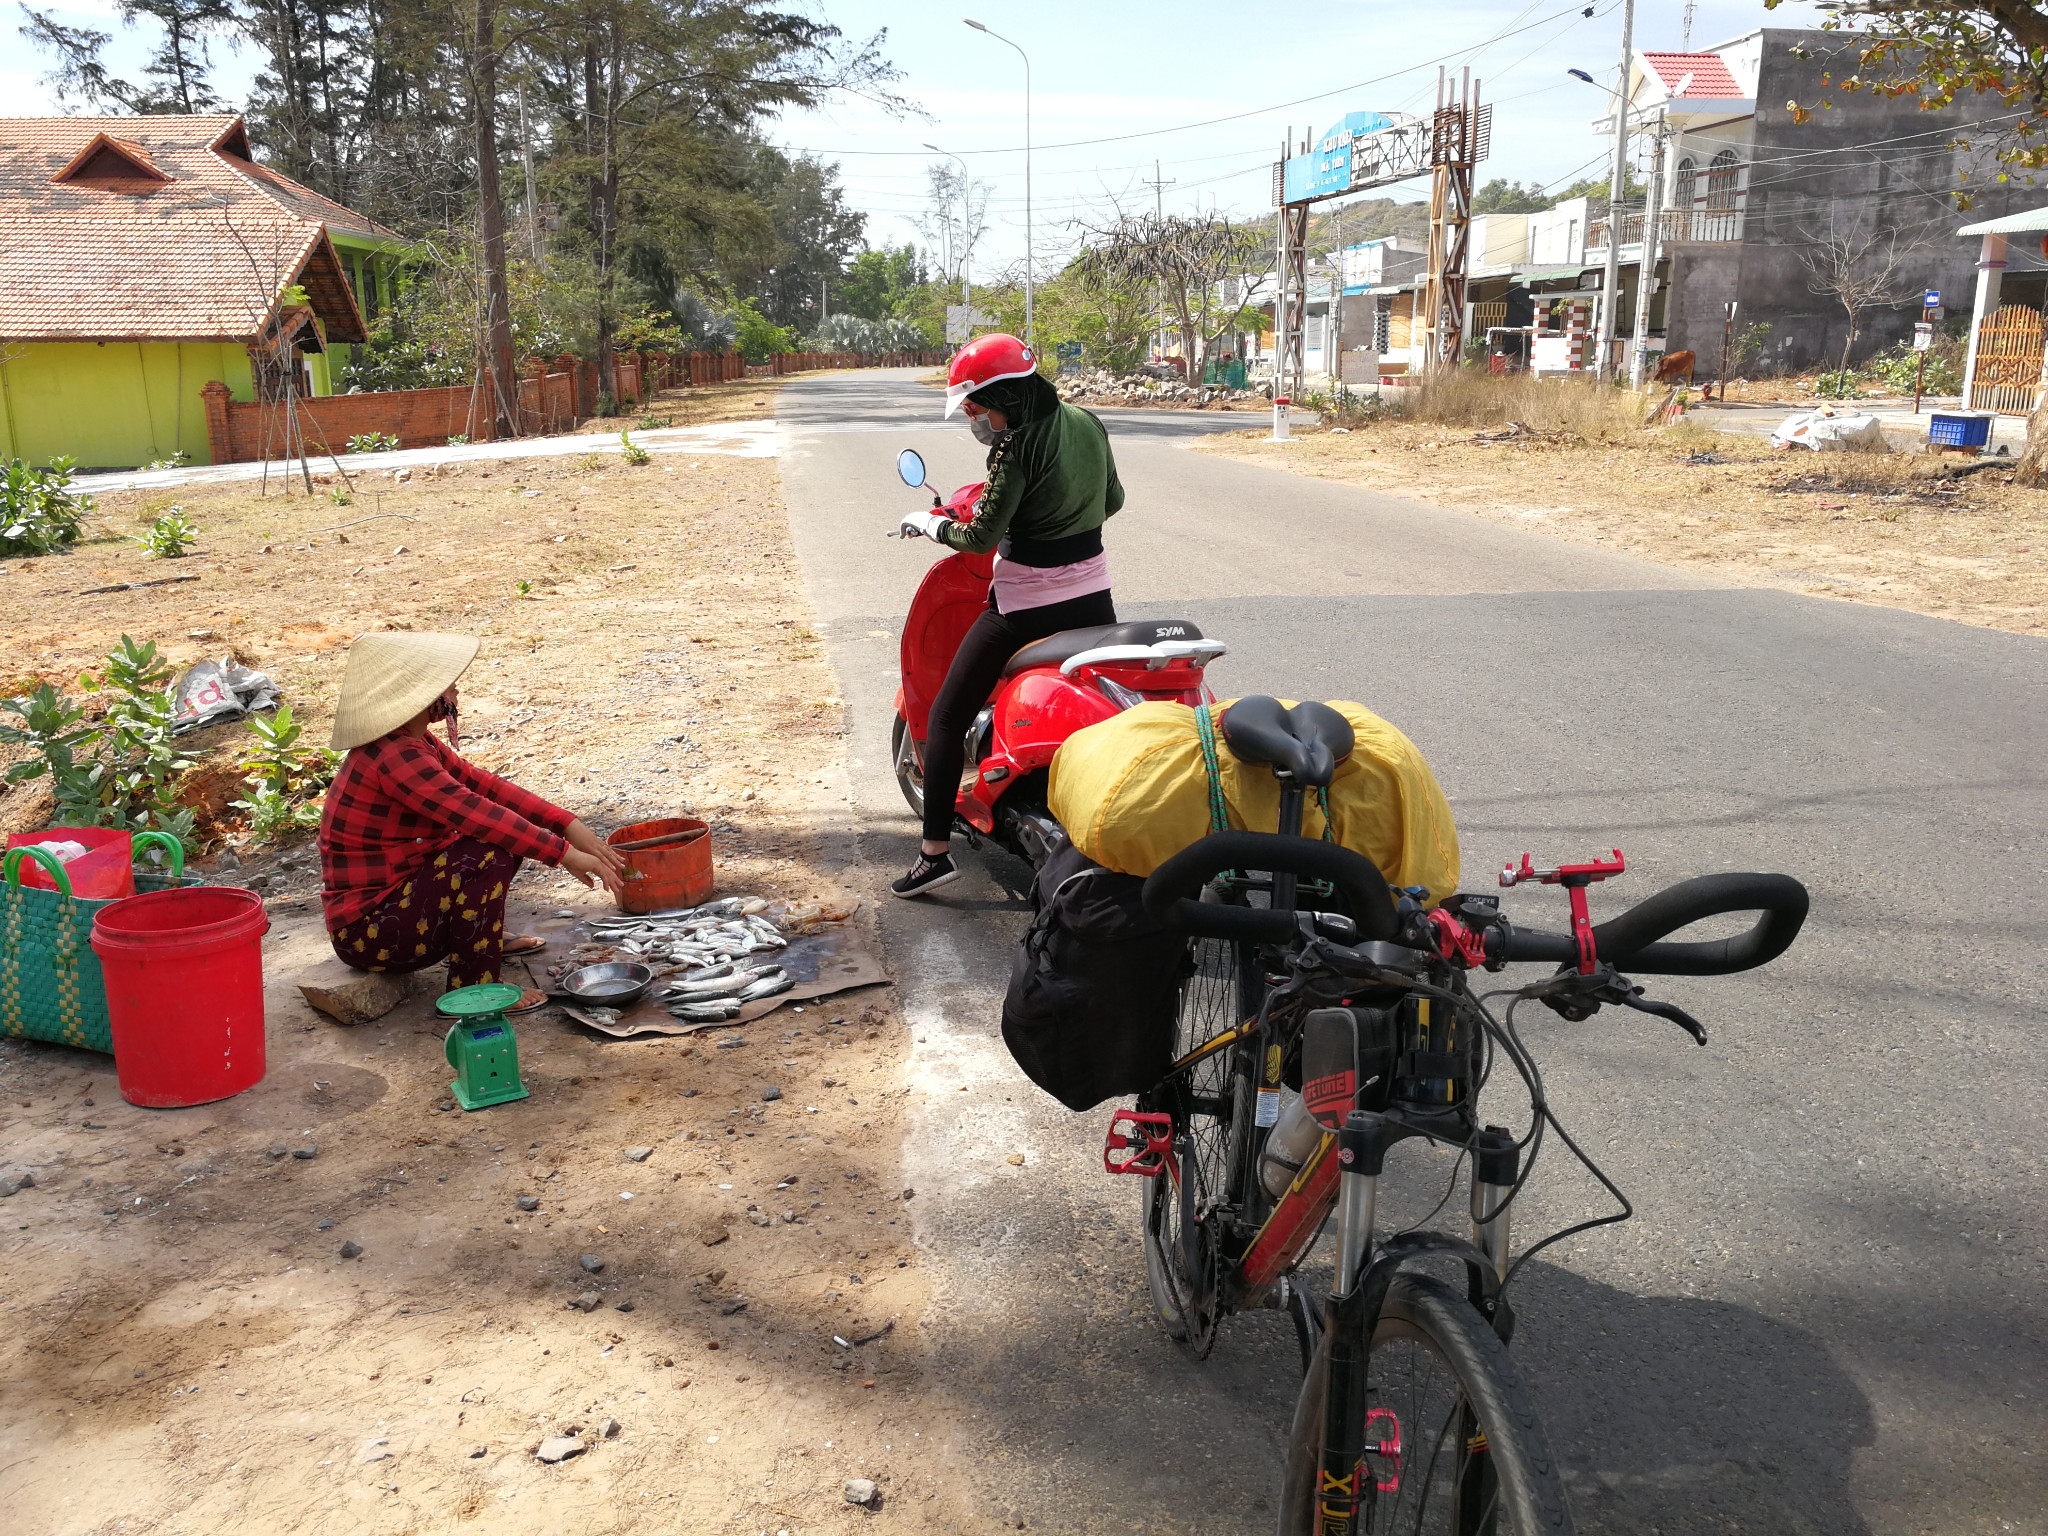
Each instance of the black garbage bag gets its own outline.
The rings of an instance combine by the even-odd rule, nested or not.
[[[1176,1012],[1187,947],[1186,936],[1162,928],[1144,912],[1141,878],[1105,869],[1063,841],[1040,869],[1034,891],[1037,914],[1019,947],[1003,1009],[1003,1038],[1014,1059],[1034,1083],[1074,1111],[1087,1110],[1109,1098],[1141,1092],[1157,1082],[1171,1064]]]

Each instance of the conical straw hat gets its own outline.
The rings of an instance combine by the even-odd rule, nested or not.
[[[337,750],[348,750],[375,740],[402,725],[427,707],[464,673],[480,647],[478,638],[452,634],[378,631],[359,635],[352,642],[336,711],[331,745]]]

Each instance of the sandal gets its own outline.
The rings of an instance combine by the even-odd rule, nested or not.
[[[549,941],[542,936],[531,934],[510,935],[501,946],[501,956],[512,956],[536,953],[547,948]]]
[[[532,988],[523,989],[517,1002],[505,1009],[507,1016],[514,1016],[528,1014],[548,1006],[550,999],[546,993]]]

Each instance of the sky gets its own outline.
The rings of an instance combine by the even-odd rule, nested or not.
[[[1477,175],[1561,187],[1605,167],[1606,146],[1590,130],[1607,97],[1565,72],[1580,67],[1610,85],[1620,56],[1621,0],[1326,0],[1253,6],[1216,0],[1046,0],[990,7],[985,0],[808,0],[851,41],[886,31],[882,52],[903,74],[894,88],[912,107],[898,116],[869,101],[842,98],[765,124],[772,142],[837,163],[851,205],[866,212],[871,245],[917,240],[932,144],[959,156],[990,189],[989,227],[973,261],[984,272],[1020,263],[1026,252],[1025,66],[1016,49],[962,24],[969,15],[998,30],[1030,56],[1031,240],[1041,269],[1072,241],[1075,222],[1101,218],[1115,203],[1249,215],[1270,210],[1271,166],[1287,136],[1317,136],[1349,111],[1425,111],[1434,105],[1438,66],[1472,70],[1494,111],[1491,157]],[[1692,46],[1708,47],[1762,27],[1816,25],[1820,12],[1796,0],[1767,13],[1758,0],[1639,0],[1634,29],[1638,48],[1681,48],[1689,8]],[[60,111],[29,48],[10,34],[0,53],[0,95],[11,115]],[[58,20],[113,32],[109,62],[131,75],[149,45],[146,32],[121,29],[112,0],[71,0],[50,7]],[[231,98],[244,88],[253,63],[214,44],[219,88]],[[1426,201],[1427,183],[1419,180],[1379,195]]]

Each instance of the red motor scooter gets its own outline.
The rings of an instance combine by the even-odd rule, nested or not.
[[[1078,730],[1140,703],[1166,700],[1192,706],[1214,701],[1204,681],[1205,665],[1228,650],[1188,620],[1141,620],[1062,632],[1021,648],[1008,662],[994,692],[967,732],[965,762],[973,777],[956,790],[957,822],[972,840],[985,837],[1039,867],[1064,833],[1047,808],[1048,768],[1059,745]],[[892,735],[892,760],[900,788],[913,811],[922,817],[927,790],[923,770],[929,713],[963,637],[989,600],[995,555],[955,552],[931,565],[913,600],[900,641],[901,680]],[[933,491],[933,510],[970,522],[984,484],[975,482],[942,499]],[[899,475],[913,488],[928,488],[922,456],[906,448],[898,456]]]

